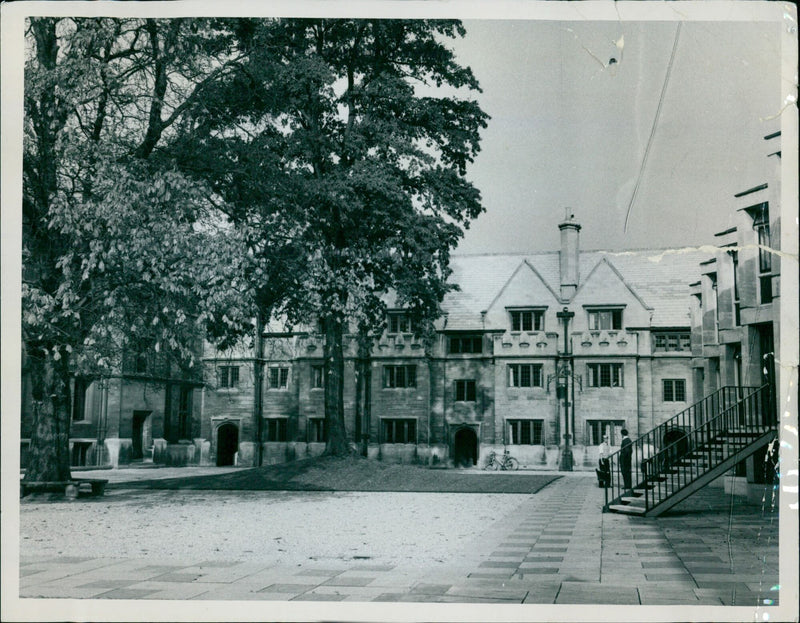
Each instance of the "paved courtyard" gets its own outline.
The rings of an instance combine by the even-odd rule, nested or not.
[[[728,605],[762,607],[778,601],[778,517],[768,498],[762,506],[725,494],[721,487],[708,487],[663,517],[652,519],[601,513],[603,493],[592,474],[573,473],[552,482],[536,494],[245,492],[111,490],[104,498],[74,502],[23,502],[21,509],[20,597],[38,598],[325,601],[482,603],[511,604]],[[158,514],[163,506],[174,520]]]

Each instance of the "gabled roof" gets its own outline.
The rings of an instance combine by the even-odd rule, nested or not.
[[[640,303],[644,308],[652,310],[652,307],[648,305],[631,285],[609,259],[608,257],[602,257],[598,263],[594,266],[586,277],[581,279],[581,283],[576,291],[575,296],[580,292],[584,285],[601,265],[606,265],[619,278],[622,283]]]
[[[530,262],[526,258],[517,268],[508,279],[492,300],[487,309],[491,309],[518,273],[523,270],[528,270],[540,280],[541,282],[552,295],[555,300],[558,301],[559,296]]]
[[[579,259],[580,283],[584,283],[590,274],[602,263],[609,265],[644,306],[652,311],[651,327],[674,327],[689,326],[690,284],[700,278],[700,262],[708,257],[708,251],[692,250],[657,250],[617,251],[583,251]],[[488,311],[515,274],[523,270],[530,270],[539,278],[558,302],[560,289],[559,252],[452,255],[450,265],[452,272],[450,281],[458,285],[461,290],[447,294],[442,305],[444,316],[436,322],[437,329],[459,331],[484,329],[482,312]],[[285,320],[278,319],[265,328],[265,332],[282,333],[288,330],[308,331],[312,324],[287,327]],[[384,299],[390,308],[395,306],[395,295],[390,293]],[[531,305],[550,305],[553,299],[545,301],[531,301]]]
[[[582,283],[604,258],[616,271],[624,282],[646,307],[652,308],[652,327],[689,326],[689,283],[699,278],[699,261],[707,256],[699,251],[643,250],[621,252],[597,251],[582,252],[579,259],[580,279]],[[455,330],[483,329],[481,312],[488,309],[510,279],[523,263],[528,263],[553,293],[560,291],[559,262],[558,251],[526,254],[490,254],[456,255],[451,257],[452,281],[460,286],[460,291],[448,294],[443,303],[443,310],[447,315],[447,329]]]
[[[697,280],[700,275],[699,262],[707,253],[696,250],[644,250],[632,252],[617,253],[603,252],[613,260],[614,264],[629,285],[653,311],[651,326],[658,327],[690,326],[689,308],[690,304],[690,292],[689,283]]]

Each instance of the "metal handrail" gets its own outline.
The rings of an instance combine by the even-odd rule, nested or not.
[[[657,455],[671,448],[672,453],[688,449],[689,437],[690,433],[739,403],[746,397],[763,389],[749,386],[725,386],[680,412],[665,422],[632,441],[630,448],[631,456],[630,481],[626,484],[621,467],[621,460],[624,450],[620,448],[608,457],[608,468],[611,473],[605,488],[605,506],[608,507],[610,501],[617,500],[625,493],[641,485],[646,478],[647,464]],[[664,438],[668,432],[674,430],[680,432],[680,437],[671,443],[665,444]]]
[[[769,385],[764,385],[688,434],[688,451],[681,454],[676,444],[672,444],[653,456],[650,461],[645,484],[649,483],[654,487],[645,486],[645,509],[650,508],[696,480],[751,443],[754,435],[758,436],[776,428],[776,418],[770,404]],[[687,461],[687,455],[703,455],[693,456]]]

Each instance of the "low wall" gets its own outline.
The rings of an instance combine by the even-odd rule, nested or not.
[[[104,440],[104,444],[109,463],[113,468],[117,468],[121,465],[125,465],[130,464],[131,460],[132,444],[132,440],[123,438],[108,438]]]
[[[284,463],[290,460],[289,457],[289,450],[287,442],[266,442],[262,444],[263,451],[262,452],[263,465],[270,465]]]
[[[198,452],[195,444],[168,444],[164,450],[163,454],[164,462],[167,466],[184,466],[196,464]]]

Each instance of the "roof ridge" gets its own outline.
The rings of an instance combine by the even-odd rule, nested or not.
[[[518,256],[523,257],[533,255],[554,254],[560,251],[542,251],[518,252],[514,252],[484,252],[452,253],[449,257],[486,257],[490,256],[494,257],[501,256],[511,257]]]
[[[451,254],[451,257],[494,257],[503,256],[507,257],[539,255],[556,254],[560,253],[559,249],[549,251],[523,251],[501,252],[472,252],[464,253],[456,252]],[[589,253],[603,253],[618,254],[635,253],[654,252],[675,251],[676,247],[646,247],[626,249],[580,249],[580,254]],[[691,248],[692,251],[700,251],[700,248]],[[684,254],[686,252],[681,249]]]

